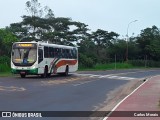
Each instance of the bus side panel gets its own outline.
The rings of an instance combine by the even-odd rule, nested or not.
[[[60,73],[65,72],[66,68],[67,65],[69,68],[69,72],[73,72],[77,71],[78,67],[78,60],[74,59],[62,59],[60,60],[56,63],[57,73]]]
[[[51,73],[52,75],[54,68],[54,64],[53,66],[55,59],[53,58],[44,58],[44,59],[40,64],[39,62],[39,67],[37,68],[39,68],[38,72],[39,74],[43,74],[44,72],[45,66],[49,67],[48,68],[48,73]]]
[[[78,66],[78,62],[76,65],[68,65],[69,69],[69,72],[73,72],[77,71]],[[67,64],[62,66],[58,68],[57,69],[57,73],[61,73],[65,72]]]
[[[45,61],[46,58],[44,58],[43,61],[41,61],[38,65],[38,74],[43,74],[44,72],[45,67],[45,63],[46,59]]]

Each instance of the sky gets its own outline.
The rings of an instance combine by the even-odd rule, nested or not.
[[[106,30],[106,31],[110,32],[112,31],[118,33],[122,37],[126,37],[127,31],[127,27],[128,29],[128,36],[133,36],[131,35],[137,36],[141,31],[142,30],[148,27],[153,27],[151,26],[156,25],[159,29],[160,27],[160,0],[38,0],[42,7],[47,6],[53,10],[54,12],[55,17],[68,17],[72,19],[74,21],[78,21],[87,24],[89,29],[92,31],[96,31],[98,29]],[[12,23],[21,22],[22,20],[21,16],[25,15],[29,15],[27,14],[25,3],[30,0],[1,0],[0,3],[0,11],[1,15],[0,20],[0,28],[4,28]],[[137,20],[136,22],[132,22],[132,21]],[[129,29],[128,27],[129,24]]]

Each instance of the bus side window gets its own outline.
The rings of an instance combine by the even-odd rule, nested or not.
[[[69,49],[69,59],[72,59],[71,49]]]
[[[60,57],[61,59],[62,55],[61,48],[57,48],[58,54],[57,53],[59,59]]]
[[[58,57],[58,48],[54,48],[54,57]]]
[[[72,60],[74,57],[74,53],[72,48],[71,53]]]
[[[62,53],[62,58],[64,58],[64,49],[62,47],[61,52],[62,52],[61,55]]]
[[[73,58],[76,59],[77,59],[77,50],[74,48],[72,52],[73,52]]]
[[[42,62],[43,60],[43,50],[42,49],[38,49],[38,63]]]
[[[54,53],[54,57],[61,58],[62,58],[62,52],[61,48],[53,48]]]
[[[49,47],[49,56],[50,58],[54,58],[54,48],[53,47]]]
[[[68,60],[69,56],[69,49],[66,49],[66,57]]]
[[[62,54],[63,54],[63,58],[67,58],[66,51],[66,49],[63,49]]]
[[[47,58],[49,57],[49,52],[48,47],[45,46],[44,49],[44,57]]]

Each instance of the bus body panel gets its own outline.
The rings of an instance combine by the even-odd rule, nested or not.
[[[73,72],[77,71],[78,67],[78,51],[76,47],[67,46],[61,45],[52,44],[40,42],[17,42],[13,44],[12,50],[11,61],[11,65],[12,73],[17,74],[36,75],[40,75],[44,74],[46,68],[48,73],[49,74],[63,73],[65,72],[67,67],[68,67],[69,72]],[[25,56],[28,51],[27,57],[25,60],[24,56]],[[36,49],[35,47],[33,48],[32,46],[36,46]],[[27,66],[27,64],[30,64],[30,66]],[[23,64],[22,66],[20,65]]]
[[[14,74],[19,74],[23,73],[27,74],[34,75],[38,74],[38,67],[36,67],[36,64],[31,67],[28,67],[16,66],[12,63],[11,64],[12,68],[11,66],[11,72]]]

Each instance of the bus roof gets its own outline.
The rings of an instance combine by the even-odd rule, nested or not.
[[[68,49],[77,48],[76,46],[70,46],[64,45],[54,44],[46,42],[41,41],[37,42],[36,41],[32,41],[30,42],[16,42],[13,44],[20,43],[35,43],[39,45],[44,46],[53,47],[64,48]]]

